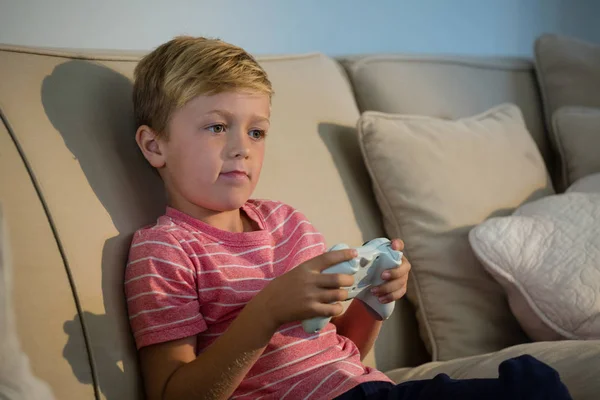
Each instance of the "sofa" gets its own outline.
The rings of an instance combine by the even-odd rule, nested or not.
[[[329,245],[343,242],[355,247],[372,238],[402,235],[413,270],[408,295],[397,303],[392,317],[386,321],[377,342],[365,362],[387,373],[394,381],[429,378],[441,372],[456,378],[495,377],[502,361],[527,352],[556,368],[575,399],[600,399],[600,341],[560,337],[549,340],[532,340],[515,317],[505,288],[484,267],[468,244],[469,230],[490,218],[507,217],[522,204],[565,191],[564,170],[551,137],[535,59],[379,54],[335,57],[317,53],[257,58],[273,82],[272,123],[262,175],[254,197],[279,199],[301,210],[324,235]],[[17,343],[13,348],[27,356],[30,374],[48,386],[56,399],[135,399],[144,397],[123,294],[123,271],[133,231],[155,220],[166,208],[160,180],[136,149],[131,98],[133,70],[142,53],[64,50],[2,46],[0,50],[0,198],[12,255],[12,305]],[[485,162],[506,150],[501,141],[483,157],[476,150],[487,146],[454,139],[445,144],[443,135],[421,144],[415,152],[400,143],[386,145],[378,135],[377,129],[413,129],[422,120],[442,124],[472,118],[464,124],[477,127],[487,123],[490,111],[502,114],[491,118],[490,133],[506,118],[521,119],[519,140],[532,148],[517,161],[505,160],[504,167],[490,172]],[[479,210],[478,189],[469,189],[440,202],[427,203],[436,196],[434,185],[423,202],[403,193],[423,188],[439,180],[445,191],[496,172],[511,171],[502,186],[518,185],[517,195],[496,206],[497,191],[484,199],[492,206]],[[459,159],[480,163],[469,167],[467,179],[450,165],[423,175],[418,169],[441,163],[456,145],[463,149]],[[381,171],[406,185],[396,189],[399,203],[388,205]],[[444,213],[469,217],[442,233],[428,229],[444,220]],[[443,274],[463,258],[475,269],[445,278]],[[431,142],[443,150],[427,157]],[[424,207],[433,207],[434,214],[421,218]],[[451,203],[460,205],[460,212],[443,208]],[[443,265],[439,275],[428,263]],[[385,152],[398,154],[398,159],[389,161]],[[435,284],[453,283],[452,289]],[[391,221],[400,209],[399,221]]]

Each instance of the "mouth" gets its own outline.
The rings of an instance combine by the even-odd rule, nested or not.
[[[224,178],[229,180],[240,181],[249,180],[249,175],[247,172],[239,170],[231,170],[233,171],[222,172],[221,171],[220,176]]]

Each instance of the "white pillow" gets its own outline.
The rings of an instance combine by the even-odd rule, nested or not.
[[[505,288],[511,309],[524,330],[532,340],[539,341],[566,339],[600,339],[600,193],[572,193],[550,196],[522,206],[512,216],[492,218],[472,229],[469,238],[473,250],[486,269]]]

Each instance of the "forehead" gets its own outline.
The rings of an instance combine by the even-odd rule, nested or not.
[[[216,113],[229,114],[239,116],[256,116],[268,118],[270,114],[270,95],[257,92],[223,92],[217,94],[196,96],[183,107],[180,111],[198,114],[205,114]]]

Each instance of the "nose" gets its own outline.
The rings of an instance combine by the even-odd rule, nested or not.
[[[235,159],[247,159],[250,154],[249,141],[250,139],[246,133],[241,131],[235,131],[231,130],[230,133],[228,143],[228,150],[227,152],[229,157]]]

